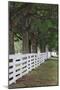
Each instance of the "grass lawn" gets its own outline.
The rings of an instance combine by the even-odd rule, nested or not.
[[[37,68],[33,70],[26,75],[21,78],[22,79],[17,80],[16,84],[9,85],[11,86],[8,88],[17,88],[22,87],[20,88],[25,87],[35,87],[40,86],[38,87],[43,86],[54,86],[58,85],[58,60],[56,59],[57,60],[49,59],[51,60],[47,60]]]

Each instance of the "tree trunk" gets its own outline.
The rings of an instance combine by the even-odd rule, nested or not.
[[[46,52],[50,51],[48,49],[48,45],[46,45],[45,50]]]
[[[24,32],[23,33],[23,53],[29,53],[29,43],[28,32],[26,31]]]
[[[31,40],[29,40],[29,53],[31,53]]]
[[[37,53],[40,53],[40,48],[38,44],[37,47]]]
[[[40,48],[40,49],[42,53],[45,52],[45,46],[43,44]]]
[[[9,54],[14,54],[15,53],[14,46],[14,36],[13,32],[9,30]]]
[[[37,53],[37,42],[36,37],[33,32],[31,40],[32,49],[31,52],[33,53]]]

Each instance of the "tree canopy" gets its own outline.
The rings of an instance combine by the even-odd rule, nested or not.
[[[38,43],[41,49],[42,48],[44,47],[48,44],[50,50],[54,49],[57,50],[58,44],[57,46],[58,32],[58,5],[54,4],[48,4],[32,3],[27,3],[23,2],[25,3],[21,2],[20,3],[18,2],[9,2],[9,20],[10,30],[14,32],[14,34],[16,37],[15,39],[17,40],[22,39],[22,34],[24,31],[33,32],[38,32],[38,36],[37,34],[38,39]]]

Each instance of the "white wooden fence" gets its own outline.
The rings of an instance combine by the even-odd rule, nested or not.
[[[35,69],[37,67],[47,59],[50,58],[50,52],[47,53],[47,52],[43,53],[39,53],[41,54],[34,53],[30,54],[26,54],[20,55],[22,54],[9,55],[9,85],[13,83],[16,83],[16,80],[27,74],[27,73],[33,69]]]

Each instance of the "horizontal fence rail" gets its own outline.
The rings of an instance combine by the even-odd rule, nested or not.
[[[16,80],[27,74],[27,73],[33,69],[34,69],[40,65],[40,64],[44,63],[45,60],[49,58],[50,58],[50,52],[46,52],[44,53],[36,54],[38,53],[25,54],[19,54],[9,55],[9,85],[13,83],[16,83]]]

